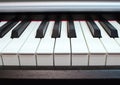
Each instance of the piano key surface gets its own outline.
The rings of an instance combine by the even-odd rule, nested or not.
[[[119,24],[117,19],[114,18],[109,16],[105,17],[110,24],[116,29],[118,33],[118,37],[112,38],[108,35],[102,26],[99,22],[99,18],[98,20],[94,17],[93,19],[95,23],[98,27],[100,29],[101,37],[97,38],[94,38],[87,23],[87,20],[82,17],[81,16],[80,18],[81,14],[75,14],[74,18],[73,19],[74,28],[76,33],[76,37],[74,38],[69,38],[67,32],[67,24],[64,24],[66,29],[65,30],[63,34],[61,29],[62,25],[58,27],[58,26],[55,28],[60,28],[59,33],[60,33],[60,37],[52,37],[52,35],[54,27],[56,21],[54,17],[50,15],[49,19],[50,18],[48,26],[46,30],[45,36],[42,38],[38,38],[37,40],[36,36],[37,30],[41,23],[42,22],[41,15],[36,15],[39,17],[33,17],[35,16],[31,14],[33,19],[32,18],[31,22],[23,32],[20,37],[11,39],[12,29],[13,31],[17,25],[18,27],[19,23],[23,20],[20,20],[16,26],[11,29],[3,38],[0,38],[0,69],[0,79],[3,78],[17,78],[38,79],[42,78],[46,79],[50,78],[55,79],[66,79],[64,78],[70,79],[74,79],[79,78],[77,79],[103,78],[108,79],[115,78],[120,78],[120,63],[119,65],[120,57],[119,51],[120,43],[120,39],[119,41],[120,33],[120,24]],[[58,40],[58,46],[63,49],[57,56],[57,60],[58,62],[55,61],[56,56],[54,52],[55,52],[56,40]],[[0,27],[2,26],[9,21],[4,19],[0,20]],[[68,19],[65,16],[67,15],[63,16],[62,17],[61,22],[63,22],[67,23]],[[65,51],[68,46],[69,42],[69,53],[65,54],[61,53]],[[63,47],[65,48],[60,47],[60,44],[65,46]],[[69,41],[65,42],[65,40],[70,40]],[[63,39],[60,38],[62,37]],[[104,41],[105,43],[102,42]]]
[[[60,38],[56,38],[55,42],[54,55],[55,66],[59,65],[57,66],[62,65],[66,65],[70,66],[71,64],[71,57],[70,52],[71,54],[70,43],[70,38],[67,37],[67,21],[62,21],[61,28],[61,34]]]
[[[36,63],[36,57],[35,53],[38,47],[39,43],[41,39],[35,38],[36,31],[38,28],[38,27],[41,23],[41,21],[37,21],[37,23],[38,24],[34,25],[34,30],[33,30],[28,38],[21,48],[19,49],[18,53],[20,61],[20,64],[23,65],[28,65],[26,66],[32,65],[36,66],[37,61]]]
[[[91,20],[86,21],[88,22],[87,23],[91,32],[94,38],[95,37],[100,38],[101,37],[101,33],[99,28],[98,27],[95,23],[93,19],[91,18],[87,18]]]
[[[43,18],[41,21],[40,17],[38,20],[33,20],[37,18],[33,18],[34,16],[31,17],[30,24],[24,29],[23,25],[18,29],[20,30],[21,29],[25,30],[20,32],[23,32],[20,36],[16,38],[11,38],[12,32],[12,31],[16,29],[16,27],[20,25],[24,20],[21,19],[12,29],[1,38],[0,39],[1,48],[0,54],[1,52],[0,65],[4,66],[8,65],[27,66],[103,66],[116,65],[120,65],[119,62],[120,46],[119,42],[119,38],[120,32],[119,33],[120,27],[119,29],[120,25],[114,18],[112,22],[108,19],[105,20],[111,25],[111,26],[115,28],[118,33],[118,37],[112,37],[106,31],[104,26],[100,24],[99,19],[95,21],[94,17],[90,26],[90,22],[88,25],[89,18],[87,21],[86,19],[82,20],[77,14],[75,18],[73,15],[71,20],[66,18],[66,20],[64,20],[61,16],[60,19],[55,20],[57,19],[55,17],[50,15],[51,16],[47,16],[47,18],[52,18],[52,20],[50,19]],[[96,28],[100,30],[99,31],[101,37],[94,37],[94,36],[96,32],[91,32],[91,26],[93,26],[92,30],[95,30],[93,24],[93,22]],[[7,21],[1,21],[0,24],[2,28],[6,22],[15,23],[10,20]],[[36,37],[37,34],[43,36],[41,37]],[[42,29],[42,32],[38,32],[39,29]],[[57,32],[57,35],[53,33]],[[45,24],[47,21],[47,25]],[[54,37],[51,36],[54,35]],[[57,26],[56,24],[57,21]],[[57,29],[59,30],[54,30]]]
[[[87,66],[88,64],[88,56],[89,54],[87,46],[85,41],[84,36],[81,29],[79,21],[74,21],[74,24],[76,32],[76,38],[71,38],[70,43],[71,41],[71,49],[72,53],[71,51],[72,55],[71,53],[72,59],[72,66]]]
[[[88,47],[89,55],[88,64],[91,65],[105,65],[105,62],[106,52],[102,44],[99,39],[100,38],[94,38],[90,32],[86,22],[84,21],[80,21],[81,26],[85,37],[86,42]]]
[[[99,24],[99,28],[100,28],[103,35],[103,37],[99,40],[101,40],[107,52],[107,62],[106,63],[107,65],[111,64],[110,65],[114,64],[112,65],[119,65],[119,62],[117,62],[117,58],[119,58],[119,54],[120,48],[117,42],[112,38],[109,37],[111,36],[108,36],[106,32],[105,33],[104,29],[101,28]],[[111,58],[112,58],[112,62],[113,60],[114,62],[110,64],[109,62],[110,62],[108,59]],[[112,46],[111,44],[112,42]],[[98,23],[97,24],[98,26]],[[117,54],[117,55],[116,56],[116,54]]]
[[[12,29],[12,33],[11,38],[16,38],[20,37],[20,36],[30,23],[30,19],[29,21],[26,19],[24,20],[13,30]]]
[[[35,22],[31,22],[31,23],[22,35],[18,40],[18,38],[14,39],[12,39],[10,43],[5,47],[6,48],[1,51],[3,60],[4,61],[4,65],[19,65],[20,62],[19,61],[18,52],[27,39],[31,32],[33,28],[36,23]],[[8,57],[10,56],[8,55],[15,56],[11,58],[12,57]],[[13,61],[17,63],[17,64],[14,63],[15,64],[11,64],[14,62]],[[13,60],[14,58],[18,60]],[[17,46],[14,46],[15,45]]]
[[[52,33],[54,24],[54,21],[50,21],[48,27],[47,31],[46,29],[46,33],[44,37],[45,38],[42,38],[38,47],[36,51],[37,61],[37,65],[40,66],[53,66],[54,64],[53,54],[55,41],[55,38],[51,38]]]
[[[55,24],[54,25],[52,34],[52,38],[59,38],[60,37],[61,29],[61,21],[59,20],[55,20]]]

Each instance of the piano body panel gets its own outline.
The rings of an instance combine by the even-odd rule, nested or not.
[[[13,66],[15,67],[11,66],[7,66],[3,67],[0,67],[0,79],[119,79],[120,77],[120,67],[118,66],[107,66],[109,67],[99,66],[100,67],[94,66],[89,67],[87,66],[76,66],[72,67],[66,66],[68,67],[63,66],[63,67],[60,66],[58,67],[37,66],[39,67],[26,66],[21,67]]]
[[[76,1],[70,0],[56,0],[58,1],[54,0],[37,0],[33,1],[29,0],[22,1],[18,0],[19,1],[13,0],[10,1],[8,0],[4,1],[0,1],[0,12],[64,12],[62,11],[67,12],[76,12],[81,11],[85,12],[92,11],[97,12],[101,11],[104,12],[108,11],[106,12],[112,11],[110,12],[120,11],[120,4],[119,0],[99,0],[101,1],[97,0],[74,0]]]

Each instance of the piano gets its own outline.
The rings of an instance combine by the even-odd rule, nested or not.
[[[120,12],[120,1],[118,0],[77,0],[33,0],[35,1],[29,0],[1,0],[0,3],[0,78],[15,79],[56,79],[79,79],[108,78],[108,79],[115,78],[120,78]]]

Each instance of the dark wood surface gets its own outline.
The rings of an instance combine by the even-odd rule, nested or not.
[[[98,67],[92,66],[94,67],[55,67],[57,68],[53,67],[0,67],[0,79],[120,79],[120,69],[119,65],[117,68],[116,66],[110,67]]]
[[[109,79],[114,78],[112,79],[116,78],[114,79],[120,78],[120,70],[65,70],[67,71],[63,70],[3,70],[5,71],[0,71],[0,78],[13,79]]]

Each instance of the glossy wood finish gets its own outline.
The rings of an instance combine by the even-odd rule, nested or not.
[[[91,66],[93,67],[55,67],[57,68],[53,67],[1,67],[0,74],[0,79],[119,79],[120,77],[120,67],[115,66],[111,67],[97,67]]]

